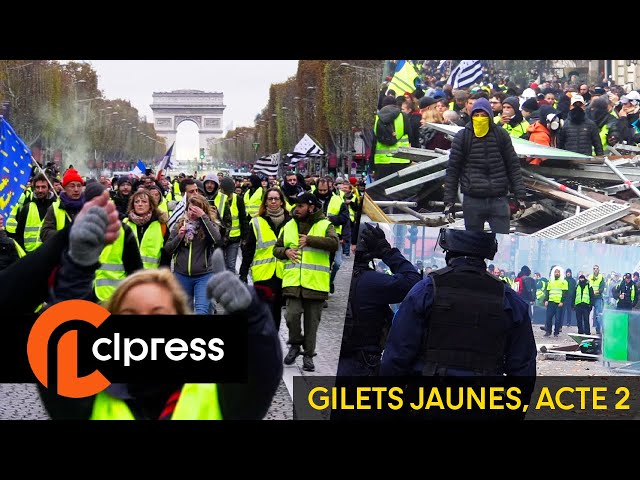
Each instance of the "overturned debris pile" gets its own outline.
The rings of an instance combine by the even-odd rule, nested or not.
[[[522,161],[522,173],[527,192],[526,204],[527,208],[520,218],[512,221],[512,232],[548,238],[594,241],[629,245],[640,244],[640,148],[620,144],[609,150],[616,155],[601,157],[589,157],[564,150],[546,147],[522,139],[512,138],[514,149]],[[411,164],[395,173],[366,185],[365,209],[385,222],[458,228],[464,228],[461,209],[461,194],[457,208],[459,221],[448,225],[443,214],[444,180],[449,151],[400,148],[395,157],[411,160]],[[452,136],[460,127],[430,124]],[[529,165],[525,159],[534,157],[551,159],[538,166]]]

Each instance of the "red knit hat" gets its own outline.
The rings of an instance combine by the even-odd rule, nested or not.
[[[71,182],[79,182],[84,185],[84,182],[82,178],[79,174],[77,170],[70,168],[65,173],[63,177],[62,183],[62,187],[64,188]]]
[[[349,183],[353,186],[355,186],[357,184],[358,180],[356,177],[350,177],[349,179]]]

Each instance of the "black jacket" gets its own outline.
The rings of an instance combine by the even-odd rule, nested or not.
[[[397,248],[393,248],[380,259],[389,267],[393,275],[389,275],[355,264],[344,335],[343,337],[341,355],[350,355],[356,350],[363,350],[371,354],[380,354],[386,340],[385,332],[391,327],[391,319],[393,315],[389,305],[400,303],[415,284],[419,282],[422,278],[411,263],[401,253]]]
[[[53,233],[49,240],[35,250],[0,272],[0,310],[5,314],[12,312],[19,314],[31,314],[43,302],[47,300],[49,278],[59,265],[60,259],[68,244],[70,224],[63,229]]]
[[[525,190],[520,169],[520,161],[514,150],[511,138],[507,131],[490,122],[489,131],[483,138],[475,137],[471,121],[454,136],[446,169],[444,203],[455,203],[457,191],[459,183],[463,194],[479,198],[507,196],[510,192],[518,199],[525,199]]]
[[[592,156],[592,151],[595,151],[595,155],[600,156],[604,154],[602,143],[599,136],[599,129],[595,122],[585,116],[583,122],[581,118],[577,118],[573,110],[569,112],[568,117],[558,135],[558,148],[567,150],[589,156]]]

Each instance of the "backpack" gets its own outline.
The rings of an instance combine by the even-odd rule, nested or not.
[[[394,123],[395,119],[389,123],[385,122],[384,123],[379,116],[378,120],[375,134],[377,139],[381,144],[386,145],[395,145],[399,139],[396,136],[395,127]],[[402,113],[398,114],[402,116]]]
[[[522,278],[523,290],[521,294],[524,300],[528,302],[536,302],[536,281],[532,278],[527,276]]]

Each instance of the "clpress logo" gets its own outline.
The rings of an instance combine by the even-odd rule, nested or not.
[[[71,398],[82,398],[97,394],[113,383],[200,383],[245,382],[247,375],[247,324],[245,319],[230,315],[112,315],[102,306],[85,300],[68,300],[49,307],[34,322],[27,339],[27,354],[29,365],[37,379],[44,387],[54,390],[59,395]]]
[[[48,387],[48,378],[49,368],[48,361],[49,339],[56,329],[71,320],[80,320],[88,323],[97,328],[111,315],[108,310],[95,303],[84,300],[68,300],[54,305],[46,310],[34,323],[27,344],[27,353],[32,371],[43,386]],[[97,370],[83,377],[78,377],[78,330],[70,330],[61,336],[57,346],[58,367],[57,371],[58,387],[58,394],[72,398],[79,398],[88,397],[102,391],[112,383]]]

